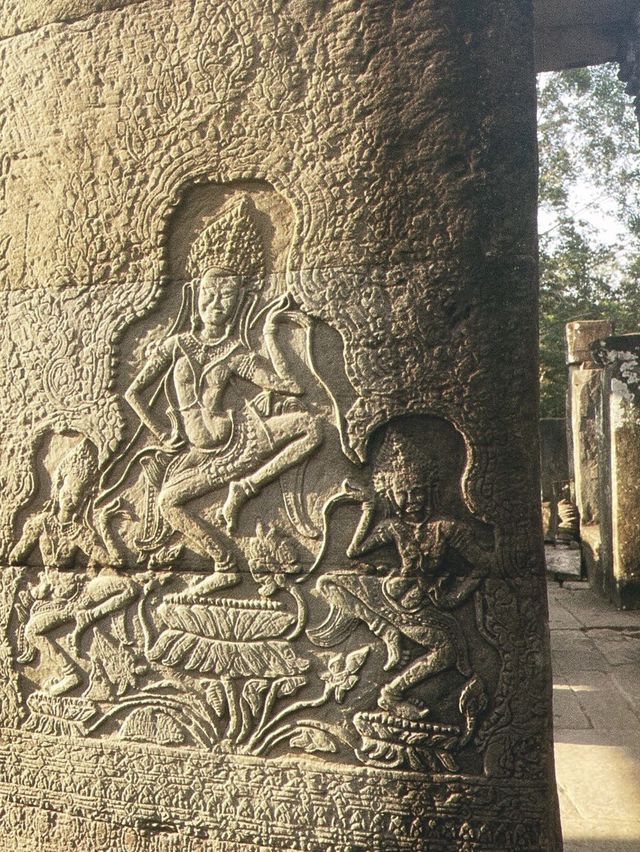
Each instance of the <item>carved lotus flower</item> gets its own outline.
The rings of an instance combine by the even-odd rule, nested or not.
[[[159,608],[159,613],[168,627],[222,641],[251,642],[279,637],[294,623],[295,617],[282,609],[279,605],[265,601],[241,601],[221,599],[211,604],[162,604]]]
[[[300,573],[302,569],[295,550],[290,540],[275,527],[271,527],[266,533],[262,524],[258,523],[255,537],[250,543],[247,556],[248,562],[253,578],[259,585],[260,594],[266,597],[273,595],[278,589],[286,587],[288,577]]]
[[[219,599],[208,605],[174,604],[164,603],[159,608],[159,612],[168,629],[163,630],[149,653],[149,659],[160,661],[167,666],[179,666],[189,671],[232,677],[260,677],[269,679],[296,674],[309,669],[309,661],[297,656],[288,641],[279,638],[295,623],[295,616],[283,611],[278,604],[261,600],[235,600]]]
[[[327,671],[320,676],[334,692],[335,700],[339,703],[343,702],[347,692],[351,690],[358,682],[358,673],[365,661],[369,651],[367,646],[345,655],[339,654],[331,657],[328,662]]]

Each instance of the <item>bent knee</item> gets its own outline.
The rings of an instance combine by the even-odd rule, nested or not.
[[[317,447],[322,441],[324,437],[324,431],[322,422],[320,418],[307,413],[304,425],[304,429],[307,445],[311,448]]]
[[[172,513],[172,511],[179,507],[183,501],[180,493],[173,489],[170,488],[166,488],[161,490],[158,496],[157,501],[158,508],[162,515],[166,516]]]

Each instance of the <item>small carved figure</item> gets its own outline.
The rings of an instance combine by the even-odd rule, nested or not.
[[[9,554],[10,564],[22,564],[37,546],[44,565],[68,568],[73,566],[78,554],[84,554],[90,563],[118,565],[123,561],[117,543],[109,527],[109,517],[119,509],[115,502],[100,510],[94,510],[94,499],[98,477],[97,450],[88,439],[84,438],[63,456],[54,473],[52,481],[52,496],[41,511],[31,516],[25,523],[21,537]]]
[[[280,316],[292,306],[287,296],[275,302],[266,313],[263,336],[268,358],[253,350],[248,340],[248,328],[257,296],[257,283],[264,274],[263,248],[252,218],[253,205],[248,196],[232,203],[197,239],[190,253],[189,270],[197,278],[186,288],[190,299],[190,329],[170,334],[136,376],[124,397],[171,458],[161,479],[157,502],[160,514],[171,527],[181,533],[194,552],[214,562],[214,572],[198,585],[201,593],[233,585],[240,579],[221,532],[233,532],[242,505],[268,484],[309,456],[322,440],[319,420],[296,399],[304,393],[276,343],[276,329]],[[209,524],[187,507],[191,501],[227,485],[227,497],[218,514],[219,527]],[[165,428],[142,394],[159,376],[164,376],[172,430]],[[259,393],[230,411],[224,408],[225,392],[239,379],[260,389]]]
[[[37,650],[48,655],[48,664],[54,669],[54,673],[43,685],[43,691],[52,696],[59,696],[71,691],[82,683],[82,670],[78,662],[81,638],[90,627],[112,615],[124,612],[130,603],[138,597],[139,589],[133,581],[105,568],[96,576],[87,579],[83,576],[60,571],[54,568],[48,568],[31,592],[33,600],[24,630],[23,651],[17,661],[24,664],[34,661]],[[68,627],[67,643],[63,644],[55,631],[64,626]],[[118,630],[126,639],[124,622]]]
[[[377,456],[373,480],[375,493],[371,495],[346,485],[345,494],[362,502],[362,514],[347,553],[352,559],[392,544],[400,559],[398,569],[381,569],[386,576],[371,576],[371,566],[365,565],[355,572],[327,574],[318,580],[318,589],[333,606],[326,623],[309,635],[317,644],[330,645],[343,638],[354,620],[364,621],[387,646],[387,671],[405,662],[405,666],[398,675],[381,689],[377,705],[394,716],[413,721],[422,719],[430,710],[409,693],[412,688],[453,667],[470,680],[463,689],[460,698],[461,710],[471,726],[471,705],[484,702],[480,681],[472,674],[465,639],[456,618],[445,611],[462,605],[479,587],[492,565],[492,553],[477,544],[472,529],[463,522],[436,515],[439,476],[434,462],[427,459],[423,451],[392,428],[387,433]],[[407,665],[401,642],[402,635],[426,649],[426,653]],[[450,560],[454,554],[472,569],[462,577],[451,569]],[[388,515],[374,524],[373,519],[382,501]]]
[[[82,678],[75,658],[79,652],[81,638],[90,626],[112,614],[123,611],[138,594],[136,583],[122,576],[109,566],[120,561],[116,542],[108,528],[108,508],[94,513],[93,500],[97,478],[97,460],[95,448],[87,439],[83,439],[64,456],[57,467],[52,481],[52,496],[42,511],[27,519],[21,538],[10,554],[11,561],[18,564],[23,562],[37,546],[45,567],[39,581],[30,591],[32,601],[24,627],[23,644],[18,662],[27,663],[33,660],[38,650],[48,652],[54,673],[44,685],[44,690],[51,696],[62,695],[79,685]],[[52,632],[64,625],[72,626],[69,648],[64,648]],[[80,553],[88,560],[89,577],[71,571]]]
[[[557,528],[556,537],[558,541],[563,544],[571,544],[579,541],[580,535],[580,514],[572,494],[572,483],[568,481],[554,482],[554,492],[557,508]]]

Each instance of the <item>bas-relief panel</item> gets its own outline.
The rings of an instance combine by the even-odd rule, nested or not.
[[[133,754],[136,770],[122,796],[134,814],[142,807],[147,761],[167,761],[168,788],[175,797],[197,754],[218,774],[229,772],[233,759],[266,759],[268,785],[305,787],[308,771],[331,792],[330,833],[347,847],[358,833],[358,818],[341,810],[348,766],[378,780],[360,803],[365,827],[376,813],[375,784],[389,791],[397,772],[419,788],[426,773],[442,797],[442,778],[458,778],[464,793],[449,792],[450,805],[425,804],[419,836],[464,850],[459,818],[489,775],[518,775],[526,797],[536,744],[525,729],[506,766],[492,757],[492,739],[504,731],[517,651],[504,640],[519,625],[514,595],[500,578],[494,525],[474,511],[465,489],[474,453],[468,437],[444,418],[425,412],[373,418],[360,430],[349,429],[361,400],[352,382],[354,342],[301,306],[286,274],[293,216],[285,201],[265,182],[187,187],[168,225],[166,276],[140,319],[131,322],[115,297],[100,303],[82,288],[26,294],[14,304],[10,335],[42,380],[20,410],[28,421],[39,401],[52,416],[40,416],[27,467],[19,456],[4,460],[4,474],[21,485],[11,502],[3,580],[3,718],[13,741],[32,736],[24,757],[14,751],[7,777],[18,799],[39,786],[30,766],[47,762],[46,788],[63,799],[83,791],[93,805],[64,829],[70,838],[101,810],[100,778],[113,786],[116,762]],[[493,804],[464,825],[470,836],[495,844],[496,832],[513,831],[515,848],[540,848],[536,815],[514,821]],[[232,806],[234,819],[252,819],[246,835],[272,842],[265,797],[251,798],[247,774]],[[402,816],[393,817],[396,802],[363,842],[398,849],[418,836]],[[58,741],[65,752],[73,742],[83,779],[74,794],[50,761]],[[288,802],[279,806],[287,840],[315,835],[320,804],[300,823]],[[225,792],[220,787],[203,820],[219,839]],[[131,816],[114,813],[108,843],[113,839]],[[132,832],[156,837],[139,814]],[[192,836],[186,815],[180,841]],[[167,805],[154,800],[155,822]],[[85,775],[94,766],[95,784]]]
[[[385,130],[396,111],[363,95],[360,66],[344,47],[387,23],[345,18],[354,31],[342,38],[342,3],[324,9],[328,43],[312,36],[318,24],[306,3],[265,11],[249,4],[153,3],[155,25],[117,13],[93,22],[97,36],[88,47],[81,27],[33,37],[33,68],[66,69],[67,86],[49,86],[11,60],[4,69],[16,100],[0,175],[0,272],[13,289],[1,295],[6,333],[2,348],[0,535],[7,567],[2,574],[2,714],[9,733],[1,788],[4,797],[24,804],[1,814],[8,835],[31,842],[26,802],[52,807],[39,836],[50,844],[95,843],[95,848],[222,848],[218,842],[312,849],[432,849],[545,848],[536,796],[540,796],[545,712],[542,623],[530,567],[521,510],[511,500],[505,469],[518,470],[505,412],[490,401],[498,374],[477,342],[501,334],[508,369],[509,330],[492,323],[482,289],[463,284],[446,246],[460,238],[455,191],[421,211],[412,163],[431,160],[412,147],[411,170],[386,160]],[[83,85],[90,85],[94,101],[72,128],[38,137],[83,99]],[[371,75],[389,78],[388,54],[379,49],[366,60]],[[419,46],[400,9],[392,43]],[[23,204],[20,195],[30,185],[49,187],[49,203]],[[430,265],[419,263],[426,232],[430,234]],[[70,752],[78,769],[74,780],[65,774]],[[110,62],[98,53],[102,42],[110,44]],[[105,815],[104,799],[121,804]]]
[[[344,414],[355,398],[344,364],[345,347],[337,333],[299,307],[278,270],[287,251],[287,212],[278,196],[263,184],[193,190],[177,213],[168,248],[172,273],[154,310],[121,333],[113,403],[122,424],[122,439],[114,448],[99,446],[90,430],[49,430],[40,440],[29,494],[13,518],[8,561],[20,567],[9,629],[23,729],[49,735],[88,737],[251,755],[316,754],[331,761],[387,768],[482,773],[481,725],[495,690],[499,665],[497,639],[486,617],[483,586],[495,563],[493,528],[472,515],[461,489],[469,458],[464,438],[450,423],[430,415],[399,416],[371,430],[363,462],[351,446]],[[62,385],[67,364],[63,352],[48,364],[48,385]]]

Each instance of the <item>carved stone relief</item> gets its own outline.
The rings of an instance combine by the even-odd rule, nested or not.
[[[442,419],[418,415],[396,418],[372,433],[363,465],[351,447],[344,423],[346,372],[339,337],[316,333],[321,322],[301,309],[275,269],[286,249],[267,210],[280,207],[276,194],[263,186],[217,187],[191,194],[192,216],[179,212],[173,277],[155,311],[121,338],[131,349],[118,401],[124,438],[113,452],[101,452],[88,433],[50,435],[28,507],[16,515],[9,563],[25,566],[16,590],[12,648],[26,730],[49,735],[94,737],[264,756],[299,751],[379,767],[458,771],[460,761],[478,773],[483,765],[476,735],[491,698],[497,652],[486,625],[483,586],[496,558],[492,529],[473,516],[460,489],[468,455],[462,436]],[[331,371],[323,375],[316,356],[318,338],[331,348]]]
[[[530,211],[516,192],[508,224],[469,203],[471,183],[481,195],[494,153],[480,144],[484,117],[464,109],[466,99],[438,82],[470,75],[477,61],[451,47],[451,29],[477,30],[486,42],[522,43],[513,9],[493,0],[507,29],[434,10],[431,3],[383,4],[144,1],[7,39],[1,127],[6,153],[0,162],[0,307],[5,333],[0,342],[0,691],[0,829],[18,849],[232,850],[255,848],[322,850],[555,850],[548,790],[548,678],[530,428],[533,336],[523,347],[521,330],[532,314],[532,241],[527,237]],[[468,163],[432,143],[434,125],[468,155]],[[440,103],[467,123],[441,128]],[[30,65],[21,68],[19,38],[29,45]],[[527,128],[533,113],[509,119]]]

